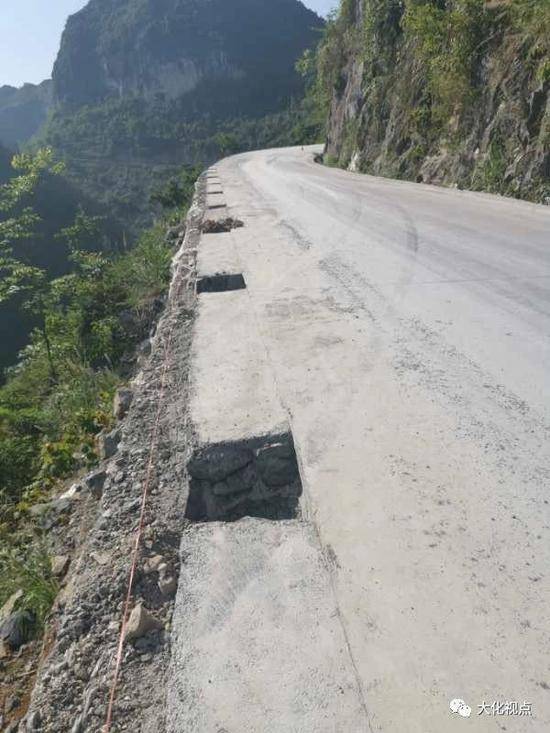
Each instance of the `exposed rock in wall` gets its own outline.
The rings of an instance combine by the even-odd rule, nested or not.
[[[393,0],[351,0],[343,4],[337,32],[333,33],[333,57],[338,59],[333,70],[333,88],[325,158],[353,170],[411,180],[496,192],[542,202],[550,196],[550,66],[547,40],[536,16],[513,16],[515,4],[506,2],[486,4],[481,1],[414,4]],[[542,1],[535,11],[548,23],[548,11]]]

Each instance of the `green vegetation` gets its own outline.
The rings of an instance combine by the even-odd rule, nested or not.
[[[346,12],[349,2],[343,2],[342,7],[343,12],[339,14],[335,12],[329,15],[321,40],[315,51],[306,52],[299,68],[303,74],[308,73],[307,86],[310,96],[314,101],[314,108],[319,118],[326,120],[334,93],[341,94],[345,80],[342,74],[342,67],[344,63],[344,53],[350,44],[350,38],[354,38],[353,27],[350,22],[350,12]]]
[[[48,149],[33,156],[16,157],[14,163],[23,173],[2,186],[0,196],[4,219],[0,224],[0,234],[2,287],[0,297],[7,298],[24,293],[23,307],[32,309],[40,320],[18,365],[10,370],[7,382],[0,390],[0,489],[5,500],[16,507],[29,491],[42,490],[77,468],[94,460],[93,435],[108,423],[112,394],[121,377],[118,371],[122,358],[148,330],[153,300],[164,292],[169,280],[171,249],[165,238],[165,225],[162,221],[142,234],[134,248],[114,257],[79,249],[79,243],[96,231],[97,220],[79,211],[72,225],[61,230],[57,236],[67,241],[72,268],[68,274],[49,280],[44,270],[30,266],[18,257],[17,243],[37,222],[38,217],[30,206],[40,175],[61,170]],[[158,198],[173,216],[182,217],[192,194],[192,185],[198,174],[195,169],[185,171],[178,182],[170,184],[168,192],[158,192]],[[31,200],[15,217],[10,213],[24,199]]]
[[[58,592],[58,584],[52,573],[51,563],[46,548],[39,538],[28,538],[25,548],[10,546],[0,547],[0,567],[2,571],[0,578],[0,606],[15,593],[20,593],[15,610],[19,608],[31,613],[29,621],[30,628],[26,629],[26,636],[30,637],[42,629],[45,620]]]
[[[441,125],[447,123],[452,116],[460,114],[473,103],[475,75],[478,70],[483,41],[488,37],[488,16],[485,0],[457,0],[445,5],[434,3],[429,0],[408,0],[402,23],[406,40],[413,44],[416,56],[424,66],[427,82],[427,90],[432,100],[432,119]]]
[[[308,49],[296,63],[296,68],[303,78],[305,83],[305,92],[302,104],[303,115],[306,122],[302,121],[301,125],[305,132],[303,139],[295,142],[303,144],[321,142],[326,135],[326,125],[331,103],[332,80],[325,77],[332,67],[327,60],[331,53],[329,49],[329,39],[333,26],[333,21],[330,19],[323,32],[323,41],[316,50]]]
[[[489,144],[487,154],[482,163],[475,171],[472,182],[473,188],[490,192],[500,192],[507,165],[505,145],[499,134],[495,134],[492,138]]]
[[[261,116],[218,118],[209,115],[190,120],[180,103],[131,97],[122,99],[111,99],[95,106],[85,106],[68,114],[62,110],[56,113],[42,132],[42,144],[52,146],[66,163],[66,175],[93,200],[100,202],[111,218],[122,223],[130,239],[151,222],[151,199],[167,180],[177,175],[182,166],[192,166],[248,150],[314,142],[321,139],[319,118],[312,121],[307,102],[289,102],[285,110]]]
[[[71,267],[70,252],[65,239],[56,235],[63,229],[70,226],[82,205],[93,215],[96,225],[94,232],[82,232],[81,248],[90,251],[98,249],[107,253],[112,243],[120,240],[119,228],[107,213],[84,196],[78,188],[68,181],[66,174],[60,167],[51,171],[46,161],[42,161],[41,175],[35,176],[32,195],[15,202],[11,213],[0,211],[0,227],[6,235],[6,227],[10,226],[9,218],[15,219],[18,225],[22,224],[21,213],[32,197],[32,213],[35,218],[34,224],[20,230],[16,241],[17,261],[12,263],[12,269],[22,263],[29,267],[29,277],[34,267],[34,275],[52,279],[67,273]],[[33,327],[40,325],[39,315],[34,307],[24,307],[29,291],[21,282],[18,287],[12,287],[10,298],[0,301],[0,371],[15,363],[18,353],[28,342],[28,336]],[[28,182],[32,173],[24,168],[30,164],[30,156],[22,155],[15,160],[20,170],[14,169],[12,165],[13,154],[0,147],[0,184],[25,175]],[[6,291],[6,282],[3,281],[2,289]],[[2,258],[7,255],[3,247]],[[12,277],[17,276],[17,272],[11,272]],[[3,209],[8,204],[4,200]],[[3,275],[8,274],[3,267]]]
[[[353,159],[361,170],[408,179],[445,181],[463,187],[487,190],[542,201],[549,193],[544,152],[550,142],[550,119],[546,111],[550,70],[550,3],[546,0],[504,0],[490,4],[484,0],[341,0],[339,10],[329,20],[319,47],[305,57],[301,65],[309,73],[308,88],[314,90],[317,109],[329,112],[327,157],[346,168]]]
[[[44,269],[28,264],[18,245],[41,223],[32,203],[42,177],[63,174],[50,148],[31,155],[16,156],[13,161],[18,174],[0,186],[0,298],[17,298],[21,308],[32,309],[37,324],[17,365],[9,370],[5,384],[0,389],[0,546],[5,548],[0,556],[0,605],[16,586],[25,590],[26,606],[42,619],[55,591],[43,555],[21,530],[29,524],[28,513],[34,503],[44,501],[61,482],[75,472],[93,466],[96,460],[95,434],[111,425],[113,393],[128,375],[128,360],[139,341],[145,338],[159,309],[159,300],[169,284],[172,247],[166,238],[166,224],[183,219],[199,169],[187,169],[155,197],[165,211],[162,218],[140,236],[134,248],[112,255],[80,248],[97,233],[100,221],[79,209],[73,222],[56,233],[55,237],[64,241],[70,253],[70,272],[51,279]]]

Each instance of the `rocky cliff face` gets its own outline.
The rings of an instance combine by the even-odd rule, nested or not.
[[[52,86],[51,81],[47,80],[38,85],[26,84],[20,88],[9,86],[0,86],[0,143],[12,147],[17,147],[31,138],[45,122],[52,103]]]
[[[550,101],[550,5],[544,0],[520,1],[449,0],[445,2],[401,0],[344,0],[340,15],[324,43],[332,97],[326,150],[329,161],[356,170],[406,179],[497,192],[540,202],[550,197]]]
[[[300,91],[300,82],[294,70],[294,64],[299,55],[316,40],[314,28],[320,24],[319,18],[296,0],[91,0],[84,9],[69,18],[53,73],[56,103],[75,106],[100,103],[110,98],[136,96],[152,100],[161,97],[172,100],[185,96],[188,114],[218,111],[234,114],[238,107],[259,112],[279,108],[281,101]]]

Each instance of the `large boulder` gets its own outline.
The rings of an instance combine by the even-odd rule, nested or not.
[[[0,640],[13,651],[17,651],[21,646],[32,639],[34,632],[36,619],[32,612],[25,610],[19,610],[12,613],[0,623]]]
[[[122,420],[125,417],[129,410],[133,400],[133,391],[128,388],[119,388],[116,392],[114,399],[113,411],[115,416],[118,420]]]
[[[150,632],[156,630],[160,630],[164,628],[163,623],[156,618],[140,603],[133,608],[127,624],[125,635],[127,640],[134,640],[144,636]]]
[[[122,438],[122,433],[120,429],[116,429],[107,434],[102,434],[99,439],[99,451],[101,459],[104,460],[108,459],[115,455],[118,450],[119,444]]]

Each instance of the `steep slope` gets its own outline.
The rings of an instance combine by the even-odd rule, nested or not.
[[[331,100],[326,153],[329,161],[357,170],[407,179],[497,192],[543,202],[550,194],[550,102],[550,4],[545,0],[443,0],[404,0],[343,0],[339,16],[328,32],[321,54],[321,67]]]
[[[45,133],[48,141],[65,155],[75,176],[85,183],[89,192],[109,200],[119,217],[131,221],[147,218],[149,193],[181,163],[205,163],[236,150],[288,141],[295,119],[289,111],[291,100],[301,97],[304,84],[293,66],[300,54],[317,40],[323,21],[296,0],[93,0],[85,8],[68,19],[52,78],[56,111]]]
[[[0,143],[12,147],[21,146],[37,133],[46,120],[48,112],[52,104],[52,85],[51,80],[47,80],[38,85],[26,84],[20,88],[5,85],[0,88]]]

